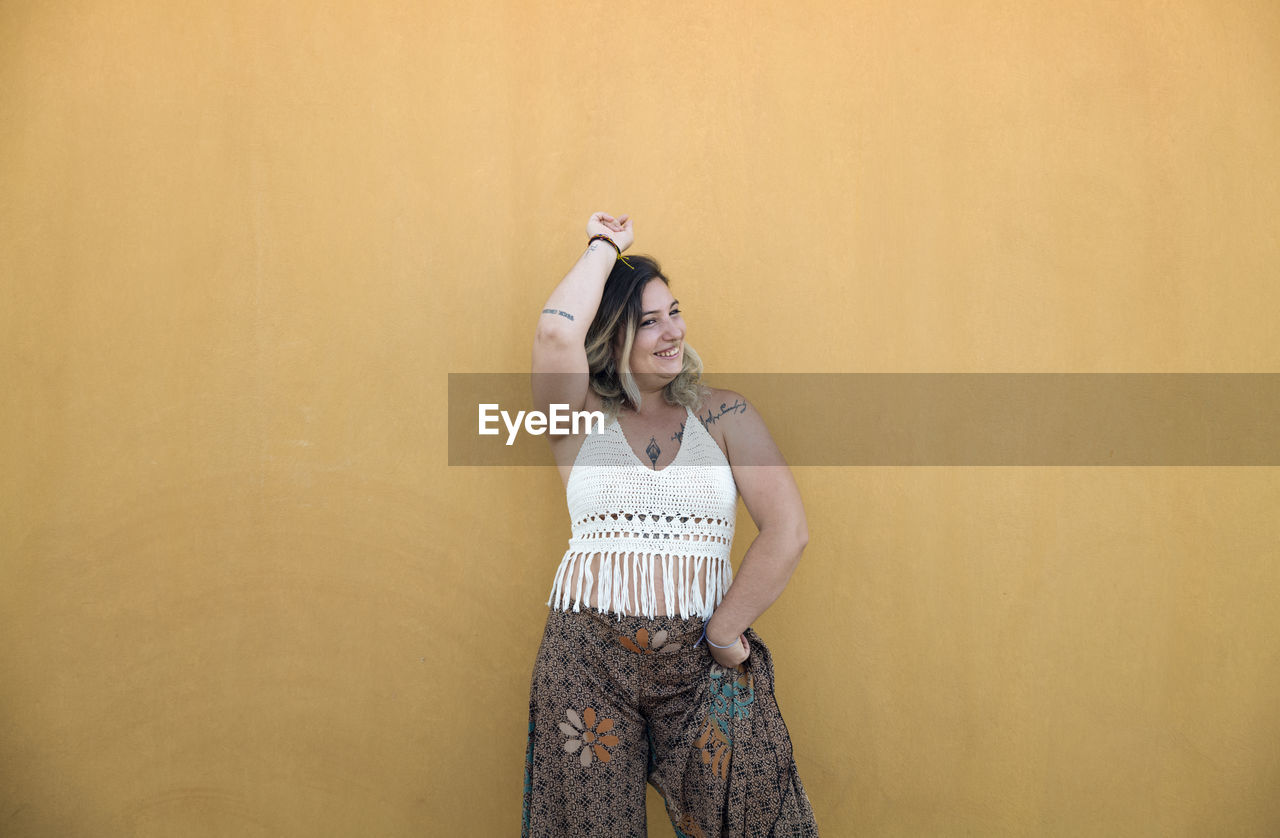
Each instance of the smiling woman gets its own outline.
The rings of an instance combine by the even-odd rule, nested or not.
[[[573,533],[553,580],[547,623],[533,672],[524,798],[524,836],[629,836],[645,833],[645,780],[660,792],[678,836],[816,836],[812,812],[791,757],[791,743],[773,697],[770,654],[749,626],[782,592],[808,540],[804,512],[794,480],[759,416],[741,395],[704,386],[701,361],[689,343],[681,307],[657,261],[644,256],[621,257],[634,241],[631,220],[596,212],[588,222],[588,249],[553,292],[540,316],[533,352],[534,406],[600,411],[608,418],[601,430],[548,437],[565,487]],[[735,580],[729,559],[739,492],[759,530]],[[711,405],[730,405],[710,424]]]
[[[694,410],[698,408],[702,396],[698,384],[702,371],[701,358],[685,340],[686,328],[678,303],[669,290],[669,281],[656,260],[645,256],[630,256],[626,261],[618,260],[606,281],[597,310],[585,337],[586,358],[591,374],[591,388],[612,416],[627,402],[638,407],[643,401],[636,381],[637,375],[660,385],[666,399]]]

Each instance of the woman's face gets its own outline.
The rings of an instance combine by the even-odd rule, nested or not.
[[[666,284],[661,279],[655,278],[647,283],[642,293],[642,315],[638,325],[629,360],[629,366],[641,389],[658,389],[677,377],[683,366],[683,344],[686,328],[677,303]]]

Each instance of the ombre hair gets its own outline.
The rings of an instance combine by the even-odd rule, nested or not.
[[[608,415],[615,416],[623,405],[636,409],[640,406],[641,396],[629,366],[629,359],[643,311],[642,292],[650,280],[659,279],[669,286],[669,282],[655,259],[645,256],[626,256],[626,262],[617,259],[605,283],[601,301],[585,340],[591,388],[601,399]],[[682,371],[663,388],[663,397],[668,404],[680,404],[696,412],[701,404],[704,389],[701,384],[702,362],[691,346],[683,342]],[[620,348],[615,354],[615,345],[620,342]]]

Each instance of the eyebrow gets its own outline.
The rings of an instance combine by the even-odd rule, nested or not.
[[[651,311],[642,312],[642,316],[647,316],[655,314],[660,313],[661,310],[653,310]],[[673,303],[671,305],[672,308],[678,306],[679,302],[678,300],[673,300]]]

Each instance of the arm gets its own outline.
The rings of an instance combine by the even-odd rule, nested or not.
[[[807,524],[798,488],[791,473],[759,414],[749,404],[747,410],[724,424],[724,437],[734,477],[747,508],[760,533],[747,550],[738,573],[707,626],[707,638],[713,644],[731,646],[727,649],[711,648],[712,654],[721,665],[732,667],[747,659],[749,649],[743,633],[781,594],[797,565],[808,540]],[[733,645],[733,638],[741,638],[741,644]]]
[[[582,409],[588,392],[587,377],[588,368],[584,344],[586,336],[600,303],[605,282],[615,262],[617,253],[606,242],[594,241],[590,245],[548,298],[539,317],[532,354],[533,390],[534,409],[545,411],[551,403],[568,404],[571,410]],[[604,234],[610,237],[623,251],[633,242],[632,223],[627,215],[617,219],[605,213],[592,214],[587,226],[588,235]],[[575,373],[571,375],[540,375],[540,373]]]

